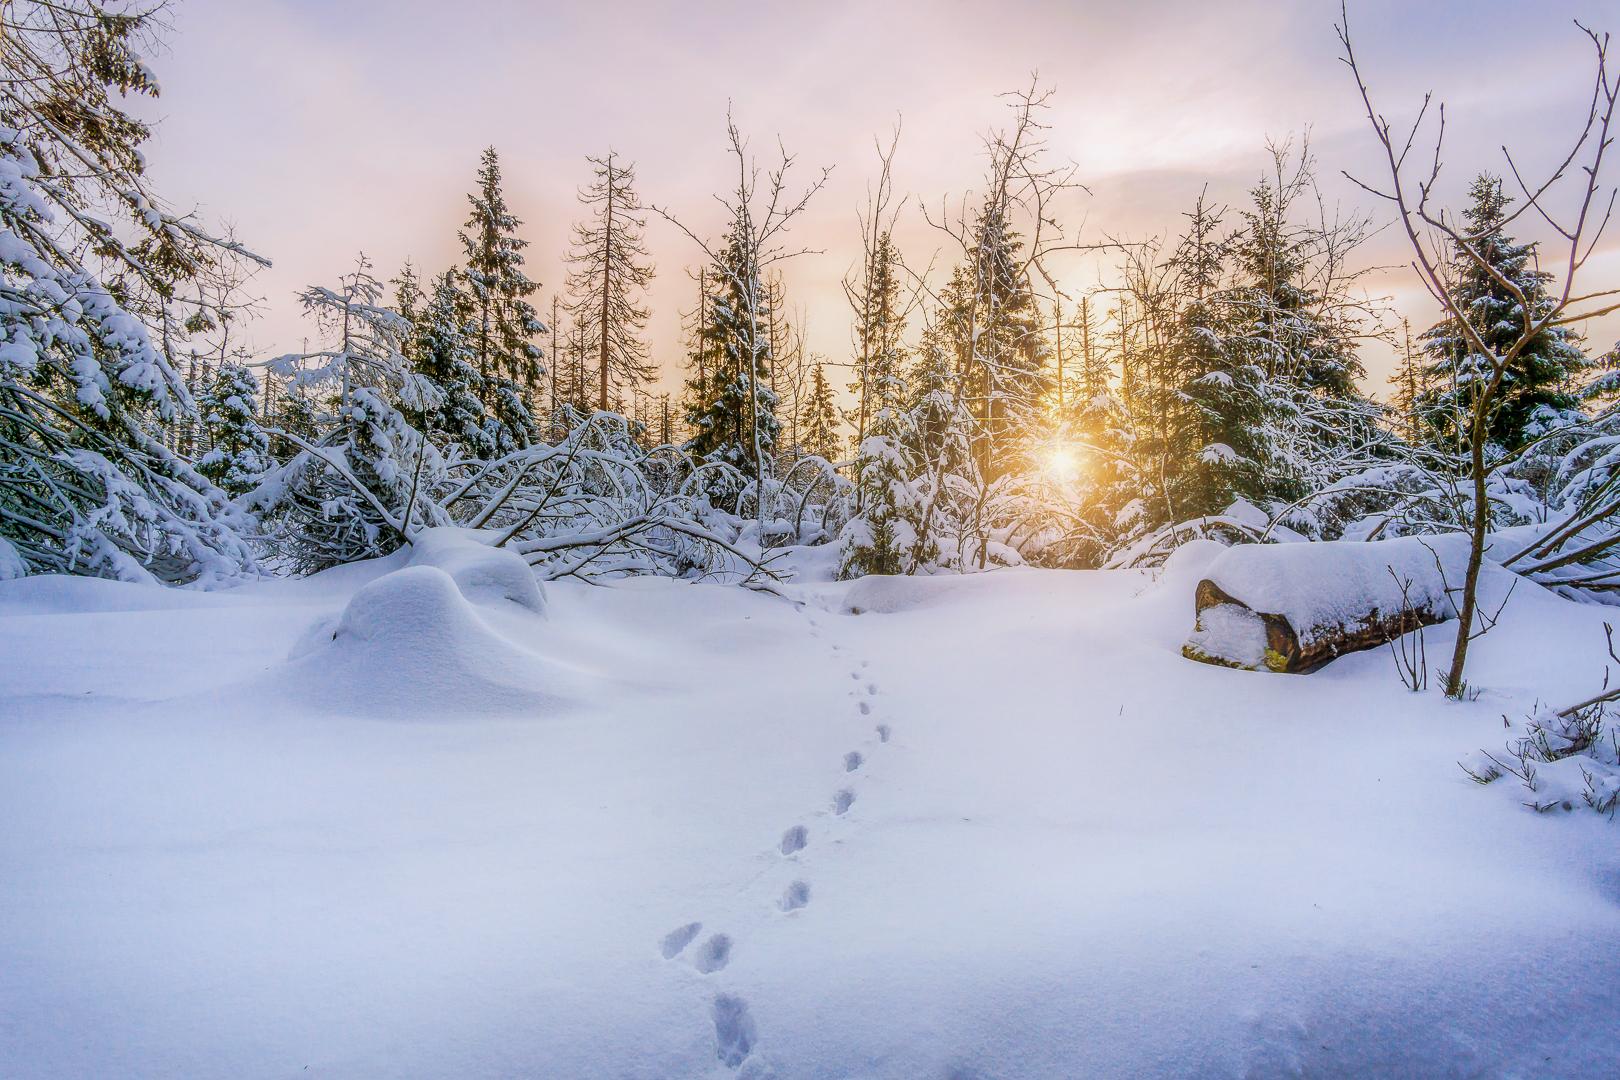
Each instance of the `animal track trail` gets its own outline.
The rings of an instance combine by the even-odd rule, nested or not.
[[[661,954],[667,960],[673,959],[681,953],[702,930],[702,922],[691,922],[675,929],[666,934],[660,945]]]
[[[875,729],[881,743],[889,743],[891,736],[891,727],[887,724],[878,724]]]
[[[729,1068],[738,1068],[752,1051],[757,1041],[757,1030],[745,999],[729,994],[717,994],[713,1001],[712,1012],[717,1042],[717,1058]]]
[[[864,756],[858,751],[852,751],[845,754],[844,759],[845,772],[854,772],[861,768],[864,763]]]
[[[729,962],[732,948],[732,941],[728,934],[718,933],[711,936],[702,946],[694,958],[693,964],[701,974],[710,974],[724,969]]]
[[[835,793],[832,806],[834,815],[842,816],[848,811],[856,800],[856,795],[854,791],[848,788],[844,788]]]
[[[871,711],[871,703],[863,701],[858,703],[858,709],[862,715],[869,715]]]
[[[790,912],[804,908],[810,901],[810,887],[808,883],[802,880],[795,880],[788,885],[779,902],[780,909],[785,913]]]
[[[790,856],[804,849],[808,842],[808,829],[802,825],[795,825],[784,832],[779,847],[782,855]]]

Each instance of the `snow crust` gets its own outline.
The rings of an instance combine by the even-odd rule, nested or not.
[[[1620,932],[1618,827],[1590,812],[1533,814],[1505,780],[1480,788],[1456,762],[1504,739],[1503,718],[1602,687],[1604,609],[1574,604],[1524,583],[1471,654],[1472,703],[1404,691],[1383,653],[1354,653],[1303,679],[1259,679],[1182,659],[1192,587],[1218,552],[1194,548],[1160,573],[1015,571],[918,582],[789,585],[788,601],[742,589],[650,579],[613,587],[552,583],[547,619],[511,599],[405,554],[299,581],[273,581],[176,603],[159,588],[42,578],[0,583],[0,1074],[23,1077],[555,1077],[917,1080],[1105,1076],[1608,1076],[1620,1050],[1620,996],[1610,944]],[[1429,630],[1429,656],[1445,655],[1455,622]]]

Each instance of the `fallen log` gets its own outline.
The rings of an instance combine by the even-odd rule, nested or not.
[[[1216,557],[1195,589],[1195,629],[1181,651],[1192,660],[1229,667],[1306,674],[1349,652],[1377,648],[1406,633],[1458,617],[1454,597],[1459,595],[1468,557],[1468,538],[1456,534],[1366,542],[1299,543],[1234,546]],[[1487,563],[1497,573],[1508,573]]]

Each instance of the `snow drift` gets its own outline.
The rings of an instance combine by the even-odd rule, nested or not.
[[[561,692],[562,666],[522,646],[493,624],[490,617],[517,614],[526,622],[545,611],[544,595],[526,563],[515,552],[487,547],[474,535],[451,528],[427,530],[412,546],[403,567],[379,577],[357,591],[334,624],[322,624],[296,652],[286,675],[298,695],[324,707],[390,717],[433,719],[453,710],[458,713],[558,708],[568,695]]]
[[[433,566],[449,575],[462,595],[473,602],[508,600],[537,614],[545,612],[545,596],[533,572],[523,558],[510,549],[489,547],[482,534],[462,529],[442,527],[426,529],[413,538],[407,558],[407,566]]]

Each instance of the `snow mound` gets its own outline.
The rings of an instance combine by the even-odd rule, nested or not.
[[[485,623],[451,574],[435,566],[417,565],[390,572],[358,590],[345,608],[328,643],[291,662],[284,670],[293,693],[322,708],[395,718],[428,720],[477,712],[546,709],[564,704],[559,666],[513,642]],[[476,574],[473,586],[480,591],[494,586]]]
[[[1462,587],[1468,555],[1468,537],[1458,534],[1360,542],[1327,542],[1269,545],[1243,545],[1227,549],[1209,564],[1202,575],[1222,592],[1256,612],[1283,617],[1293,629],[1301,647],[1310,648],[1326,634],[1363,622],[1370,613],[1391,615],[1408,606],[1454,619],[1457,613],[1448,590]],[[1402,583],[1409,583],[1403,596]]]
[[[1228,546],[1207,538],[1195,538],[1175,548],[1161,567],[1160,587],[1175,589],[1191,588],[1206,575],[1208,568],[1225,553],[1230,550]]]
[[[511,601],[538,614],[543,614],[546,608],[545,595],[529,566],[521,556],[509,549],[490,547],[485,535],[462,528],[428,528],[413,538],[406,565],[435,567],[449,575],[463,596],[476,603],[502,599]]]

